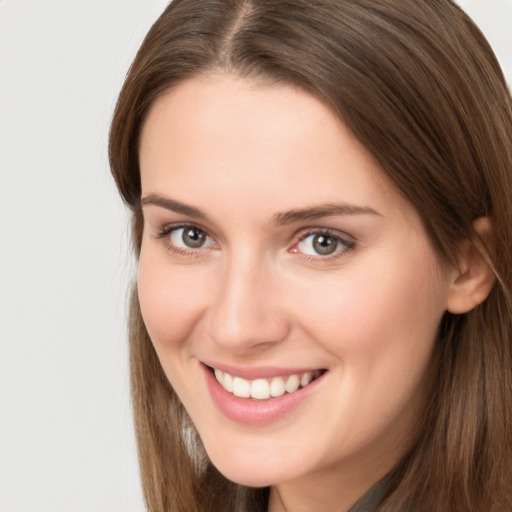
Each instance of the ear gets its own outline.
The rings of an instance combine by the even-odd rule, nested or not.
[[[473,223],[474,235],[474,241],[464,241],[459,251],[458,262],[458,268],[453,282],[450,287],[447,299],[447,310],[454,314],[462,314],[469,311],[484,301],[490,293],[495,281],[495,277],[490,265],[491,258],[494,247],[494,234],[492,222],[489,217],[480,217]]]

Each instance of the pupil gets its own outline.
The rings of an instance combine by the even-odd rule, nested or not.
[[[316,235],[313,241],[313,246],[315,250],[318,254],[324,255],[328,255],[333,253],[337,248],[337,241],[334,237],[326,235]]]
[[[182,239],[185,244],[190,247],[195,248],[201,247],[204,243],[206,237],[205,233],[196,229],[191,228],[183,231]]]

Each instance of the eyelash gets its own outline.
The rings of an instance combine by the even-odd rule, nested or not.
[[[353,238],[334,230],[323,228],[317,228],[315,229],[309,229],[307,232],[303,233],[293,247],[297,247],[298,245],[309,237],[314,236],[326,236],[335,239],[337,243],[335,250],[332,254],[326,255],[315,255],[315,256],[302,253],[302,256],[307,259],[315,262],[319,261],[326,262],[334,260],[355,249],[356,244]],[[299,252],[298,250],[292,248],[289,252]]]
[[[354,250],[356,246],[355,242],[352,238],[337,231],[324,228],[311,228],[301,234],[298,239],[288,251],[292,253],[298,253],[308,260],[316,262],[327,262],[338,258],[345,254]],[[322,255],[319,254],[315,256],[302,253],[297,249],[298,245],[309,237],[314,236],[323,236],[331,237],[336,240],[337,244],[334,254]],[[154,238],[158,240],[163,240],[171,236],[174,231],[189,228],[204,233],[208,238],[213,239],[206,230],[197,225],[190,223],[183,223],[181,224],[166,225],[159,229]],[[168,239],[165,240],[167,249],[173,253],[181,256],[196,257],[201,255],[199,249],[204,247],[186,249],[178,247]]]
[[[175,246],[171,243],[170,239],[165,240],[167,238],[171,236],[173,232],[182,229],[192,229],[204,233],[207,237],[211,238],[207,231],[197,225],[190,223],[184,223],[180,224],[166,225],[160,228],[154,238],[158,240],[163,240],[165,241],[166,248],[173,253],[182,256],[196,257],[200,255],[199,250],[192,248],[186,249]]]

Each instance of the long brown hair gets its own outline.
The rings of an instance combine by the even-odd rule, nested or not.
[[[312,94],[331,107],[379,162],[382,169],[421,216],[432,243],[442,258],[455,262],[455,249],[463,238],[481,248],[473,229],[474,220],[485,215],[493,219],[495,240],[491,258],[486,255],[497,281],[487,300],[463,316],[445,313],[437,345],[435,387],[414,444],[390,477],[389,484],[378,510],[384,512],[408,511],[497,512],[512,508],[512,104],[509,90],[492,50],[474,23],[450,0],[174,0],[152,27],[131,66],[117,104],[110,132],[110,163],[119,191],[132,213],[134,250],[138,254],[142,237],[141,192],[138,157],[138,138],[149,107],[158,96],[188,78],[220,69],[241,76],[291,84]],[[143,486],[148,509],[154,512],[253,511],[266,509],[267,489],[247,489],[226,480],[209,462],[188,416],[164,374],[142,321],[135,288],[130,310],[130,340],[132,393]]]

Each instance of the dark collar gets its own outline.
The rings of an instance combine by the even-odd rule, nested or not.
[[[348,512],[374,512],[374,510],[384,493],[386,489],[388,483],[388,479],[384,478],[371,487],[349,510]]]

